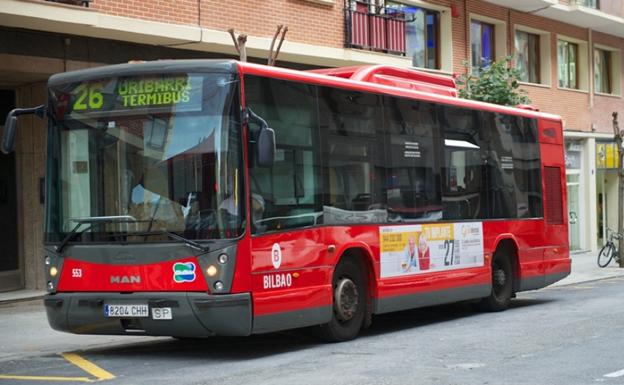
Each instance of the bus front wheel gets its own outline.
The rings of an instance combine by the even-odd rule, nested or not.
[[[330,322],[320,326],[318,335],[324,340],[331,342],[337,342],[350,340],[356,337],[363,325],[367,300],[366,295],[366,283],[362,266],[356,258],[346,257],[340,262],[336,268],[332,279],[333,297],[332,317]]]
[[[482,310],[494,312],[504,310],[508,308],[513,294],[513,271],[510,259],[505,253],[499,250],[494,254],[491,267],[491,282],[492,288],[489,296],[482,299],[479,304],[480,309]]]

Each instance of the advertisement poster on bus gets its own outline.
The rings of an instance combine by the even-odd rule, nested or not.
[[[389,277],[483,266],[484,262],[483,249],[483,231],[481,222],[464,222],[458,223],[389,226],[380,227],[380,243],[381,277]]]

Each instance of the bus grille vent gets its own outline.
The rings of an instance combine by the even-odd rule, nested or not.
[[[549,167],[545,166],[544,168],[546,201],[546,219],[548,224],[563,224],[563,210],[561,184],[561,171],[560,167]]]

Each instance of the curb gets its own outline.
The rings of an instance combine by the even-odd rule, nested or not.
[[[13,298],[4,300],[0,300],[0,306],[18,303],[38,300],[42,300],[44,297],[43,293],[40,295],[34,295],[22,297]]]

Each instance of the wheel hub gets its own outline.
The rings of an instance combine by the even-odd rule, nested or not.
[[[501,268],[499,268],[493,271],[493,281],[494,285],[498,287],[502,287],[505,286],[506,280],[506,276],[505,271]]]
[[[334,307],[339,320],[343,321],[347,321],[353,318],[358,308],[359,300],[359,295],[357,289],[357,287],[353,281],[348,278],[341,278],[336,285],[334,293],[335,305]]]

